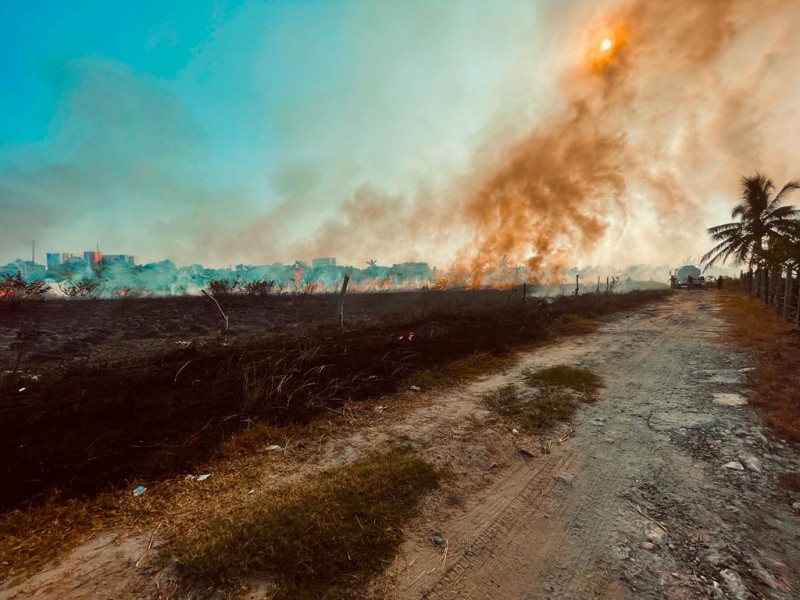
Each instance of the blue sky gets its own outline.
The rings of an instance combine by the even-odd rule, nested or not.
[[[522,60],[534,59],[545,44],[536,34],[538,9],[532,4],[502,0],[488,13],[480,2],[266,0],[259,2],[216,0],[119,2],[44,0],[3,4],[0,10],[0,71],[4,92],[0,97],[0,196],[7,219],[0,243],[0,259],[22,254],[32,237],[46,250],[76,250],[99,243],[110,252],[131,252],[146,260],[167,256],[182,262],[197,260],[216,262],[290,260],[291,253],[273,242],[243,252],[234,232],[256,217],[272,222],[270,211],[280,212],[280,226],[266,235],[290,240],[311,234],[359,185],[376,185],[389,194],[411,193],[422,182],[433,186],[449,172],[463,168],[483,132],[512,103],[529,112],[547,87],[540,68],[512,74]],[[511,34],[513,42],[497,43]]]

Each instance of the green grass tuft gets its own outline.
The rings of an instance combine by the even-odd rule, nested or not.
[[[393,557],[402,541],[402,527],[415,515],[420,497],[439,486],[443,473],[407,449],[398,448],[324,473],[314,480],[255,509],[251,507],[224,520],[210,523],[201,534],[176,543],[170,552],[187,574],[216,585],[241,584],[254,575],[266,573],[276,583],[276,599],[301,598],[326,598],[330,600],[357,597],[371,576],[380,572]]]

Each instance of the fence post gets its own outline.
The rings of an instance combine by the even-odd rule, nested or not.
[[[786,282],[784,294],[783,313],[784,319],[788,319],[789,313],[789,308],[791,301],[792,279],[792,270],[790,264],[786,270]]]
[[[779,304],[781,297],[782,269],[781,267],[773,267],[773,292],[772,303],[774,308],[777,313],[779,309]]]
[[[797,276],[798,284],[798,291],[796,308],[795,317],[795,327],[800,329],[800,268],[798,268],[798,278]]]
[[[758,299],[761,293],[761,273],[760,268],[757,268],[754,273],[754,277],[753,294],[750,294]]]
[[[339,298],[337,304],[337,311],[336,315],[340,320],[341,325],[342,329],[344,328],[343,315],[344,299],[347,289],[349,281],[349,275],[344,275],[343,282]]]

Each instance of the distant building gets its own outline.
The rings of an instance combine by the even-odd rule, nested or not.
[[[312,259],[312,267],[331,267],[336,266],[336,259],[332,257],[321,257]]]
[[[103,265],[121,264],[128,265],[134,265],[134,255],[110,255],[102,255],[99,262]]]
[[[79,254],[64,252],[62,253],[47,253],[46,258],[47,269],[50,270],[62,265],[73,265],[73,266],[86,264],[83,256]]]
[[[61,253],[46,253],[46,266],[49,271],[61,265],[62,263]]]
[[[70,253],[66,252],[58,253],[47,253],[46,258],[47,269],[52,270],[62,266],[78,267],[97,264],[102,265],[122,264],[127,265],[135,265],[134,256],[121,254],[117,255],[103,255],[97,250],[92,251],[86,251],[81,254]]]

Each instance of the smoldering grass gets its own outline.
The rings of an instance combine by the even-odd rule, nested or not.
[[[301,485],[275,494],[264,504],[239,511],[226,518],[207,523],[173,544],[168,552],[185,576],[217,586],[231,586],[245,583],[250,576],[267,573],[277,586],[274,599],[323,597],[331,600],[357,597],[371,576],[381,572],[397,551],[403,539],[403,526],[416,514],[419,500],[438,486],[445,474],[406,448],[395,448],[386,453],[365,458],[349,465],[328,471]]]

